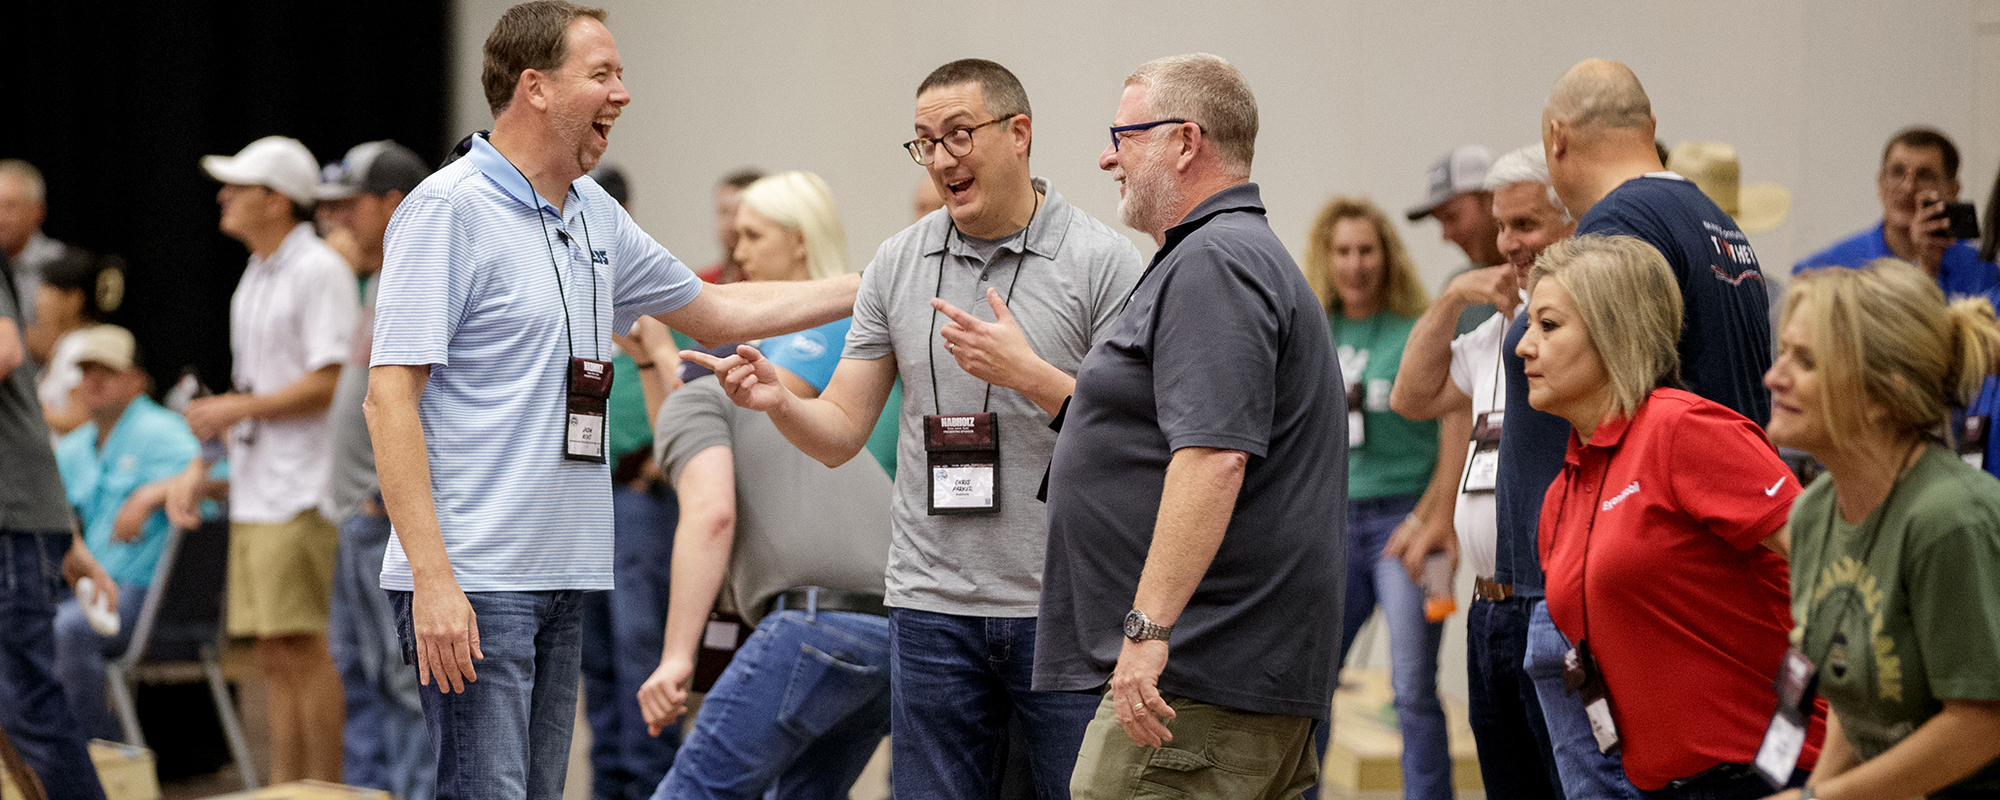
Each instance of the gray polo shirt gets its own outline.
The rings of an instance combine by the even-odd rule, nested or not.
[[[51,446],[50,436],[35,389],[35,368],[26,359],[0,380],[0,532],[69,532],[72,526],[69,508]],[[11,287],[0,288],[0,325],[17,325],[19,313]],[[0,253],[0,280],[12,280],[12,273],[5,271],[5,255]]]
[[[1047,569],[1035,654],[1034,689],[1085,690],[1105,685],[1121,651],[1121,622],[1132,602],[1152,541],[1168,463],[1181,447],[1206,447],[1247,452],[1247,469],[1220,547],[1175,625],[1160,690],[1255,713],[1327,718],[1336,674],[1344,569],[1344,513],[1348,465],[1343,385],[1321,307],[1295,262],[1270,230],[1256,184],[1243,184],[1211,195],[1172,229],[1123,313],[1085,358],[1057,445],[1049,483]]]
[[[321,507],[322,515],[336,525],[360,511],[379,491],[374,455],[363,408],[369,382],[369,364],[376,293],[380,282],[371,277],[364,282],[361,316],[356,335],[350,340],[349,368],[342,368],[327,415],[332,448],[332,464],[327,495]]]
[[[876,459],[861,457],[830,470],[789,443],[765,414],[737,408],[712,375],[696,379],[670,395],[662,409],[655,435],[655,453],[664,471],[677,481],[690,459],[713,447],[731,447],[735,474],[737,521],[729,568],[731,596],[741,615],[754,626],[772,596],[794,586],[815,585],[849,592],[882,595],[884,567],[889,546],[888,503],[892,483]]]
[[[1072,376],[1096,337],[1113,318],[1141,271],[1142,262],[1132,242],[1069,203],[1041,177],[1033,182],[1046,196],[1024,236],[1006,237],[987,263],[954,232],[947,211],[936,211],[884,242],[863,277],[843,358],[872,360],[893,355],[904,389],[899,428],[897,471],[886,601],[890,606],[957,615],[993,617],[1034,617],[1038,611],[1046,535],[1046,508],[1035,498],[1055,442],[1049,415],[1017,391],[994,387],[988,410],[995,412],[1000,454],[998,513],[987,515],[930,516],[927,512],[928,470],[921,429],[924,414],[978,412],[985,406],[988,385],[960,369],[935,332],[949,319],[934,314],[928,300],[937,295],[988,322],[995,317],[984,297],[987,286],[1013,297],[1008,307],[1037,355]],[[936,392],[930,379],[935,364]]]

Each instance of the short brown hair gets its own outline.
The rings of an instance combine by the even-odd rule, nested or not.
[[[522,72],[531,69],[542,71],[554,70],[567,60],[568,29],[577,19],[592,18],[601,22],[607,19],[607,12],[600,8],[581,6],[559,0],[532,0],[510,7],[498,21],[485,43],[481,82],[491,112],[497,117],[510,103]]]
[[[981,87],[985,109],[999,118],[1009,118],[1016,115],[1032,117],[1030,104],[1023,85],[1011,71],[996,62],[984,59],[968,58],[951,62],[937,68],[926,77],[917,90],[918,97],[933,89],[976,83]]]
[[[1884,165],[1895,146],[1901,145],[1909,149],[1934,148],[1940,151],[1947,179],[1956,181],[1961,157],[1958,150],[1952,141],[1944,134],[1934,129],[1925,127],[1911,127],[1898,132],[1885,144],[1881,160]]]
[[[1199,125],[1204,136],[1214,143],[1224,165],[1247,176],[1251,167],[1259,124],[1255,98],[1241,72],[1225,59],[1207,52],[1159,58],[1142,65],[1125,79],[1124,86],[1146,85],[1148,110],[1157,118],[1181,118]]]

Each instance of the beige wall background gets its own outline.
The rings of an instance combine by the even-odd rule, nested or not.
[[[1879,218],[1873,178],[1883,142],[1897,129],[1917,122],[1938,127],[1960,143],[1966,195],[1983,204],[2000,155],[2000,3],[1990,0],[1671,2],[1469,2],[1350,0],[1225,3],[1038,0],[977,4],[883,0],[731,2],[607,2],[633,100],[615,129],[607,158],[624,166],[634,187],[633,214],[644,228],[691,265],[707,264],[720,255],[711,232],[710,187],[720,175],[742,165],[816,171],[831,185],[848,227],[850,260],[859,267],[882,240],[908,224],[911,191],[923,173],[897,145],[910,137],[914,88],[934,66],[969,55],[999,60],[1022,78],[1035,110],[1034,170],[1074,203],[1116,226],[1116,188],[1095,166],[1125,75],[1151,57],[1193,51],[1216,52],[1240,66],[1257,94],[1263,119],[1253,177],[1263,187],[1272,225],[1297,256],[1313,213],[1333,193],[1365,194],[1395,213],[1419,200],[1428,163],[1458,144],[1479,142],[1499,152],[1537,140],[1540,106],[1556,76],[1581,58],[1601,55],[1631,64],[1650,92],[1663,141],[1720,140],[1738,148],[1746,183],[1777,182],[1794,192],[1790,218],[1776,230],[1750,236],[1768,271],[1782,275],[1795,260]],[[477,82],[481,43],[508,0],[459,0],[456,19],[454,119],[463,132],[491,126]],[[1430,222],[1400,227],[1432,286],[1465,261]],[[1463,634],[1447,633],[1445,683],[1463,694]]]

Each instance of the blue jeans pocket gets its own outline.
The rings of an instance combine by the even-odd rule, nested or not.
[[[778,717],[779,722],[799,735],[810,738],[816,738],[853,713],[880,692],[887,679],[881,668],[851,662],[802,642]]]

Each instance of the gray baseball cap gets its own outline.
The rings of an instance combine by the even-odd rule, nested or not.
[[[315,189],[320,200],[337,200],[363,193],[381,195],[393,190],[407,195],[430,174],[430,170],[414,152],[390,139],[361,143],[349,150],[341,161],[327,165],[322,173],[323,182]]]
[[[1407,210],[1406,214],[1409,221],[1418,221],[1430,215],[1434,209],[1456,195],[1467,192],[1484,190],[1485,178],[1493,159],[1487,148],[1479,145],[1464,145],[1438,158],[1428,172],[1426,196],[1422,203]]]

